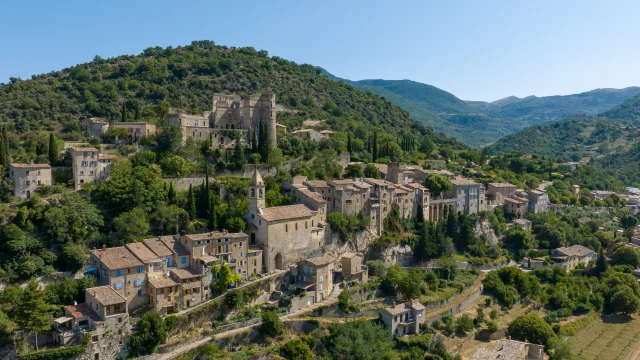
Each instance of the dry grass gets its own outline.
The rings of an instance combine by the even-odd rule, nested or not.
[[[576,354],[587,360],[633,360],[640,359],[640,319],[636,316],[635,318],[623,316],[612,316],[610,317],[602,317],[594,321],[575,336],[569,338],[568,341],[573,347]]]

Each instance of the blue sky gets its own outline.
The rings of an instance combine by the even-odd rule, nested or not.
[[[0,12],[0,82],[6,82],[12,76],[24,78],[89,61],[96,55],[104,57],[139,53],[146,47],[187,45],[193,40],[208,39],[227,46],[251,46],[293,61],[321,66],[337,76],[356,80],[374,78],[415,80],[442,88],[465,100],[495,100],[508,96],[571,94],[597,88],[640,85],[639,56],[640,22],[636,20],[640,10],[640,1],[489,1],[375,1],[346,0],[338,1],[145,1],[25,1],[4,2]]]

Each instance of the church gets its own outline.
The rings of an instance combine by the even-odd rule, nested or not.
[[[321,255],[326,223],[327,203],[319,196],[309,196],[303,204],[272,207],[266,208],[265,195],[266,189],[262,177],[256,168],[250,182],[248,191],[249,209],[246,219],[248,225],[249,245],[260,247],[263,251],[263,263],[264,271],[268,273],[277,269],[284,269],[302,259]]]

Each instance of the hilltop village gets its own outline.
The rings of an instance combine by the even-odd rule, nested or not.
[[[0,151],[7,163],[6,212],[0,234],[8,239],[1,256],[20,255],[12,262],[7,260],[0,273],[7,286],[0,297],[0,310],[7,314],[3,355],[20,359],[115,359],[142,356],[158,359],[201,359],[210,350],[224,358],[241,348],[273,358],[306,359],[324,350],[333,359],[342,350],[359,359],[358,349],[341,349],[329,341],[333,335],[352,342],[351,325],[371,344],[367,351],[389,351],[429,359],[541,359],[566,347],[558,321],[574,314],[595,313],[604,309],[627,314],[637,312],[640,245],[637,232],[639,193],[582,188],[581,176],[588,164],[518,156],[497,157],[445,143],[434,144],[429,134],[331,130],[326,121],[308,119],[291,126],[277,122],[291,113],[271,92],[247,95],[214,93],[210,110],[202,112],[171,107],[154,123],[128,116],[125,104],[118,122],[101,116],[84,119],[85,140],[61,141],[51,132],[47,149],[28,162],[24,153]],[[571,288],[591,275],[595,281],[613,281],[628,285],[630,290],[603,285],[592,293],[558,300],[559,285]],[[474,332],[492,342],[483,346],[461,339]],[[21,323],[17,314],[38,317],[38,326]],[[519,304],[531,312],[506,322]],[[532,335],[523,329],[532,326],[550,330],[557,325],[550,333]],[[351,316],[355,320],[339,327],[333,320]],[[317,330],[316,334],[296,328],[298,321]],[[37,305],[20,305],[20,296]],[[236,328],[251,334],[242,339]]]

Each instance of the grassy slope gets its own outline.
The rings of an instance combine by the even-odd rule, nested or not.
[[[436,143],[456,141],[434,133],[412,119],[407,112],[374,94],[358,90],[349,85],[335,82],[321,75],[319,68],[309,65],[301,65],[248,48],[233,48],[214,46],[212,42],[199,41],[187,46],[172,48],[148,48],[140,55],[100,59],[51,73],[34,76],[29,80],[0,85],[0,123],[9,123],[11,131],[22,133],[37,129],[60,130],[67,138],[80,137],[82,133],[81,121],[93,116],[102,116],[119,121],[123,102],[131,118],[139,105],[143,120],[158,121],[170,106],[184,108],[194,114],[210,109],[213,92],[237,93],[244,95],[264,91],[276,92],[278,104],[284,106],[288,111],[278,113],[278,120],[293,129],[300,126],[302,121],[309,118],[325,120],[329,127],[335,130],[348,131],[360,127],[370,130],[375,127],[383,131],[396,132],[406,129],[415,133],[432,134]]]

